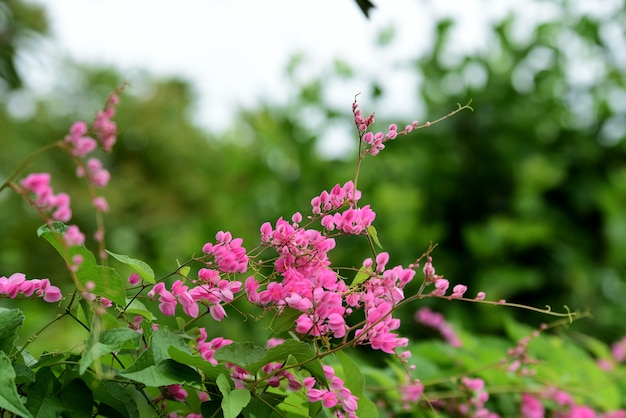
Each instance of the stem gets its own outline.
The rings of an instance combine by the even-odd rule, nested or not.
[[[26,158],[9,176],[0,186],[0,192],[1,192],[8,187],[10,183],[20,175],[22,171],[26,169],[29,164],[35,160],[40,156],[46,152],[56,147],[61,147],[64,141],[57,141],[47,145],[35,151]]]
[[[57,314],[54,319],[53,319],[32,335],[16,353],[14,358],[16,358],[21,355],[21,354],[27,347],[29,345],[37,339],[39,335],[54,323],[69,313],[67,310],[66,312]]]

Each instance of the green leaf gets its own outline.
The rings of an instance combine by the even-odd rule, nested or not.
[[[133,386],[123,385],[120,383],[108,380],[97,379],[91,374],[87,374],[83,377],[87,385],[92,392],[95,400],[112,408],[120,415],[126,418],[135,417],[139,417],[139,412],[135,400],[129,392],[135,390]]]
[[[378,238],[378,236],[376,228],[372,225],[370,225],[367,229],[368,234],[372,239],[375,244],[381,249],[383,249],[383,247],[380,242]]]
[[[62,390],[58,395],[63,405],[63,416],[72,417],[91,417],[93,410],[93,394],[82,379],[74,379],[68,384],[64,386]]]
[[[362,266],[357,273],[354,278],[351,284],[351,286],[355,286],[367,280],[371,275],[371,274],[365,266]]]
[[[342,365],[344,376],[345,387],[350,389],[351,393],[359,398],[357,403],[358,403],[357,415],[364,417],[379,417],[378,410],[375,404],[365,396],[363,392],[364,390],[365,380],[360,367],[350,356],[343,351],[338,351],[336,355]]]
[[[107,253],[117,260],[129,266],[145,281],[154,285],[155,281],[155,275],[153,270],[148,264],[143,261],[137,259],[131,258],[126,255],[122,255],[114,253],[108,250],[105,250]]]
[[[219,389],[223,396],[221,405],[224,416],[224,418],[236,418],[243,409],[249,404],[251,397],[250,392],[245,389],[237,389],[231,390],[229,380],[225,375],[221,374],[216,381]]]
[[[71,266],[73,257],[80,255],[83,260],[75,275],[79,285],[86,289],[88,282],[94,283],[94,288],[90,291],[95,294],[109,299],[118,305],[124,306],[126,293],[125,284],[123,280],[115,270],[109,267],[102,266],[97,264],[94,254],[83,246],[76,246],[66,247],[61,234],[67,229],[65,225],[59,222],[54,222],[52,230],[46,225],[41,226],[37,231],[38,235],[47,240],[57,251],[64,259],[67,264]]]
[[[188,277],[189,274],[191,270],[192,269],[188,266],[184,266],[179,269],[179,274],[184,277]]]
[[[23,417],[33,417],[21,402],[15,385],[15,372],[7,355],[4,351],[0,351],[0,389],[0,409],[4,409],[8,411]]]
[[[293,328],[295,320],[302,314],[302,312],[287,306],[283,310],[280,314],[273,318],[270,327],[273,331],[273,335],[278,335],[289,330]]]
[[[290,392],[281,404],[276,406],[280,411],[279,416],[288,416],[291,418],[295,418],[299,417],[308,418],[310,416],[310,407],[314,404],[309,402],[308,398],[302,391]],[[316,403],[321,405],[321,401]]]
[[[127,328],[118,328],[105,331],[98,336],[96,331],[92,330],[87,341],[87,345],[83,356],[80,361],[79,373],[82,375],[89,366],[97,359],[112,352],[119,351],[129,343],[134,346],[138,346],[141,336],[137,331]]]
[[[228,374],[228,371],[223,364],[213,365],[198,355],[192,355],[173,346],[169,348],[168,352],[172,359],[180,363],[185,364],[198,369],[203,372],[207,380],[215,382],[220,374]]]
[[[223,347],[214,354],[214,358],[219,361],[232,363],[244,369],[254,375],[260,366],[261,367],[268,363],[261,364],[261,366],[258,365],[260,359],[262,359],[266,353],[265,349],[256,345],[251,342],[239,343],[235,342],[235,343]]]
[[[133,299],[129,305],[129,299],[127,299],[126,304],[127,308],[125,309],[125,313],[129,314],[133,314],[142,316],[148,320],[152,322],[155,318],[151,311],[149,311],[141,301],[137,299]]]
[[[31,413],[38,417],[56,417],[60,416],[63,410],[62,402],[56,397],[50,397],[55,393],[61,390],[61,386],[57,378],[49,367],[43,367],[38,370],[35,377],[35,382],[29,385],[26,391],[28,396],[26,406]]]
[[[10,355],[14,349],[14,343],[18,336],[18,331],[21,327],[24,321],[24,315],[22,311],[18,309],[10,309],[0,308],[0,350]]]
[[[139,370],[129,372],[125,371],[120,373],[121,376],[152,387],[165,386],[173,384],[182,384],[186,383],[193,384],[200,384],[202,379],[198,373],[193,368],[170,359],[162,361],[156,365],[149,366]]]
[[[249,364],[247,369],[251,374],[255,374],[260,368],[267,364],[274,362],[285,362],[291,356],[296,359],[299,363],[304,363],[301,367],[307,370],[322,384],[326,384],[326,379],[320,360],[316,359],[316,355],[307,343],[293,340],[287,340],[281,344],[267,350],[262,358],[260,358],[257,362]]]
[[[243,409],[242,414],[244,418],[257,418],[280,417],[288,416],[291,418],[297,417],[297,415],[290,415],[277,413],[279,407],[285,405],[284,402],[289,398],[284,395],[265,391],[254,396],[246,407]],[[299,390],[297,393],[302,393]],[[306,399],[307,403],[308,405],[308,399]]]

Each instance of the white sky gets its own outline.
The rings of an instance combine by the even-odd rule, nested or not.
[[[54,39],[47,50],[52,57],[68,55],[78,61],[113,65],[121,69],[144,68],[157,75],[180,75],[189,80],[198,88],[199,104],[198,123],[213,130],[225,129],[232,120],[232,112],[237,107],[253,105],[259,97],[284,103],[290,93],[284,81],[284,70],[291,55],[300,52],[306,53],[312,74],[318,73],[336,57],[340,57],[353,65],[363,77],[383,75],[389,95],[389,113],[410,118],[416,107],[415,101],[408,97],[415,92],[415,73],[395,66],[406,55],[413,56],[428,49],[429,35],[436,20],[434,8],[442,10],[441,2],[465,16],[474,16],[471,23],[465,27],[460,43],[477,38],[483,22],[480,0],[457,0],[432,2],[416,0],[373,0],[376,5],[369,20],[365,19],[353,0],[189,0],[176,3],[162,0],[31,0],[44,5],[48,11]],[[351,85],[337,86],[329,100],[334,104],[349,107],[355,93],[362,92],[366,101],[368,84],[355,80]],[[391,46],[382,50],[375,48],[374,43],[378,29],[395,26],[397,35]],[[35,71],[37,78],[41,81],[45,72]]]
[[[512,9],[522,29],[534,26],[528,23],[554,17],[555,8],[552,2],[524,0],[372,0],[376,6],[367,20],[352,0],[185,0],[178,2],[162,0],[29,0],[47,7],[53,38],[26,66],[27,78],[36,91],[45,92],[46,78],[60,76],[49,71],[49,60],[69,55],[75,61],[109,65],[128,72],[139,67],[159,76],[178,75],[190,81],[197,88],[198,100],[197,123],[213,131],[219,131],[231,125],[234,109],[255,105],[259,98],[285,104],[289,96],[295,94],[285,82],[285,66],[293,54],[305,52],[310,76],[320,74],[337,56],[352,65],[360,76],[345,84],[333,85],[328,100],[333,106],[349,108],[355,93],[361,92],[360,101],[364,110],[408,121],[426,118],[418,113],[415,71],[398,66],[406,56],[415,57],[428,50],[433,26],[442,15],[454,15],[457,19],[452,43],[459,51],[486,47],[488,21],[500,19]],[[369,103],[368,80],[382,79],[386,100],[375,109]],[[376,48],[374,41],[380,29],[393,26],[396,30],[394,41],[383,49]],[[583,0],[593,9],[618,0]]]

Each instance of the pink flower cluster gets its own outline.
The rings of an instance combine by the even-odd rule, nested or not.
[[[218,275],[190,289],[186,286],[182,280],[174,281],[170,292],[162,281],[158,283],[148,292],[148,296],[153,299],[157,294],[159,298],[159,308],[164,315],[171,316],[175,314],[176,307],[179,302],[186,314],[194,319],[199,316],[199,308],[198,303],[204,303],[209,305],[209,312],[215,320],[220,321],[227,315],[221,303],[230,303],[234,298],[234,294],[240,291],[242,287],[241,281],[230,281],[222,279]],[[206,269],[205,268],[198,273],[201,277]]]
[[[598,413],[588,406],[577,405],[573,398],[568,393],[551,386],[541,394],[530,394],[526,393],[522,394],[520,409],[520,414],[522,418],[544,418],[546,414],[542,399],[549,400],[551,404],[555,404],[559,409],[552,415],[556,418],[626,418],[626,410],[622,409],[605,413]]]
[[[334,239],[316,230],[300,227],[302,216],[297,212],[289,222],[280,217],[274,227],[269,223],[263,224],[260,231],[262,244],[276,249],[278,256],[274,262],[275,271],[280,274],[282,280],[270,280],[264,290],[259,290],[261,285],[253,276],[246,279],[245,288],[250,302],[264,306],[276,306],[280,311],[286,306],[303,312],[295,321],[295,331],[304,335],[343,338],[349,330],[345,319],[357,308],[363,308],[365,319],[362,327],[355,330],[354,338],[357,343],[370,345],[374,349],[395,354],[395,349],[407,345],[408,340],[391,331],[400,327],[400,321],[391,316],[395,305],[404,299],[403,288],[414,278],[415,270],[399,266],[386,270],[389,255],[383,252],[377,255],[375,270],[371,259],[365,260],[364,266],[370,278],[352,290],[331,268],[328,254],[335,246]],[[313,214],[321,216],[321,224],[330,232],[329,225],[338,226],[344,234],[360,233],[370,225],[375,215],[359,217],[356,205],[361,195],[352,182],[348,182],[343,186],[337,185],[329,192],[325,191],[311,201]],[[344,213],[330,214],[347,204],[348,208]],[[334,222],[339,218],[352,220],[348,223]]]
[[[192,281],[196,285],[190,288],[181,280],[175,281],[169,291],[163,282],[158,283],[149,291],[148,296],[152,298],[159,295],[159,309],[166,315],[170,316],[174,315],[177,304],[180,303],[185,313],[189,316],[195,318],[199,315],[199,302],[209,306],[209,312],[215,320],[220,321],[227,315],[222,303],[232,303],[236,294],[242,290],[242,285],[240,281],[223,279],[220,274],[241,273],[247,272],[248,258],[246,250],[242,245],[243,241],[240,237],[233,239],[229,232],[219,231],[216,236],[217,244],[208,243],[203,246],[203,252],[208,255],[212,255],[212,260],[206,261],[207,268],[201,268],[198,272],[198,281]],[[133,285],[139,283],[139,277],[130,275],[129,280]]]
[[[214,359],[214,355],[216,351],[225,346],[233,343],[233,341],[219,337],[215,338],[208,342],[206,341],[208,337],[207,333],[205,328],[199,328],[200,336],[196,340],[197,348],[199,352],[203,359],[207,361],[213,365],[217,365],[219,363]]]
[[[88,129],[87,124],[83,121],[77,121],[71,126],[69,135],[66,135],[65,142],[69,143],[71,147],[71,151],[74,156],[83,157],[94,151],[97,146],[96,142],[93,138],[86,136]]]
[[[233,238],[230,232],[219,231],[216,235],[217,244],[207,243],[203,246],[202,250],[205,254],[213,256],[214,262],[219,270],[224,273],[246,273],[248,266],[248,257],[245,249],[242,245],[243,241],[241,238]],[[206,266],[211,266],[214,264],[209,262]]]
[[[348,181],[342,186],[338,184],[333,187],[330,192],[324,190],[320,195],[315,197],[311,201],[313,215],[316,215],[328,213],[336,210],[340,208],[345,204],[348,203],[350,207],[355,207],[361,196],[361,192],[355,188],[353,181]]]
[[[310,402],[316,402],[321,401],[325,408],[337,408],[335,416],[349,418],[357,418],[356,411],[358,407],[357,403],[358,399],[349,389],[345,387],[343,380],[336,376],[333,368],[327,365],[323,365],[324,374],[329,383],[328,388],[320,389],[312,388],[315,383],[315,379],[311,377],[304,379],[304,385],[308,390],[307,396]]]
[[[432,311],[427,307],[423,307],[416,312],[414,319],[419,323],[425,326],[433,329],[439,332],[446,342],[453,347],[460,347],[462,344],[451,325],[447,322],[442,314]]]
[[[610,371],[614,369],[616,365],[623,362],[626,358],[626,336],[621,339],[615,342],[611,345],[611,349],[612,359],[600,359],[597,364],[604,370]]]
[[[405,411],[409,411],[413,405],[417,403],[421,397],[424,391],[424,387],[422,383],[418,379],[414,379],[409,383],[401,385],[399,390],[403,404],[403,408]]]
[[[97,187],[105,187],[108,183],[110,179],[110,173],[104,168],[102,163],[99,159],[95,158],[89,158],[86,163],[86,170],[81,166],[77,167],[76,173],[79,178],[83,177],[87,177],[90,183]]]
[[[393,140],[399,135],[405,135],[418,127],[418,122],[415,121],[405,127],[405,130],[398,132],[398,128],[396,124],[391,124],[388,129],[387,133],[379,132],[375,133],[367,131],[374,122],[374,116],[373,114],[365,118],[358,107],[358,105],[355,97],[352,108],[355,124],[357,127],[361,141],[370,147],[364,153],[375,156],[386,147],[384,143],[388,141]]]
[[[57,221],[66,222],[70,220],[72,216],[72,212],[70,206],[70,196],[65,193],[54,194],[53,189],[50,185],[51,176],[47,173],[33,173],[21,180],[20,185],[26,190],[35,195],[34,204],[39,208],[47,212],[51,212],[51,219]]]
[[[245,287],[249,300],[253,303],[267,306],[272,304],[282,309],[286,306],[304,312],[296,321],[296,332],[317,336],[331,334],[339,338],[344,336],[346,328],[344,316],[346,310],[342,303],[342,294],[348,291],[348,287],[329,266],[328,252],[336,245],[334,239],[326,237],[316,230],[302,228],[298,224],[302,217],[297,213],[290,223],[281,218],[277,222],[274,229],[269,222],[261,226],[261,237],[262,243],[275,249],[279,254],[274,263],[275,269],[282,277],[282,281],[271,281],[263,291],[258,291],[260,284],[253,276],[246,280]]]
[[[116,123],[111,120],[115,114],[115,106],[119,104],[119,97],[115,92],[108,97],[104,110],[98,111],[93,126],[102,145],[102,147],[106,152],[110,152],[116,141],[117,129]]]
[[[53,303],[57,302],[62,299],[62,294],[59,288],[53,285],[51,285],[49,279],[30,279],[29,281],[23,273],[13,273],[10,277],[0,276],[0,297],[7,296],[12,299],[16,298],[20,294],[26,297],[30,297],[34,295],[37,297],[42,297],[46,302]]]
[[[471,395],[468,402],[464,403],[459,406],[459,412],[461,412],[462,416],[470,416],[478,418],[498,418],[499,415],[488,410],[485,406],[485,404],[489,398],[489,394],[487,390],[485,390],[485,385],[483,380],[479,378],[475,378],[463,377],[461,382],[465,389],[469,391]]]

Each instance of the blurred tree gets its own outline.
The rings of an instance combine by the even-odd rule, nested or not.
[[[24,3],[19,0],[4,0],[0,2],[0,82],[4,82],[5,86],[0,85],[0,91],[4,89],[15,89],[22,86],[22,80],[16,64],[19,49],[22,47],[25,41],[37,34],[46,34],[48,29],[47,23],[44,11],[42,7]]]

